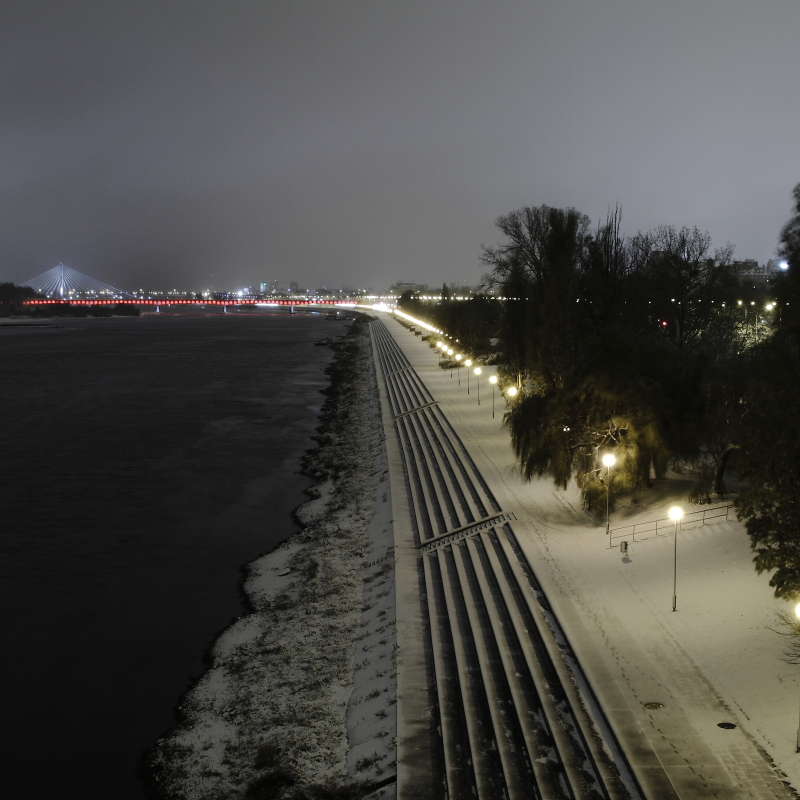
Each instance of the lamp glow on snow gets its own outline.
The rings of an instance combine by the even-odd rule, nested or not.
[[[675,522],[674,543],[674,570],[673,591],[672,612],[676,611],[676,589],[677,567],[677,540],[678,524],[683,515],[682,507],[674,506],[669,509],[668,515]]]
[[[798,603],[795,607],[795,614],[796,618],[800,620],[800,603]]]

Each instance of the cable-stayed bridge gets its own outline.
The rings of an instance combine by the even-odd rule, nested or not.
[[[50,299],[56,299],[64,301],[102,299],[112,300],[133,299],[133,295],[71,268],[59,262],[59,265],[21,284]]]

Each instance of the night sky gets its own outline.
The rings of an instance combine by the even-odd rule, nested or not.
[[[661,224],[699,226],[720,246],[732,241],[738,258],[773,258],[779,232],[791,211],[791,188],[800,181],[800,104],[798,100],[800,5],[796,0],[670,0],[364,1],[64,1],[5,0],[0,16],[0,280],[23,281],[62,263],[124,289],[234,289],[273,279],[309,286],[386,286],[395,281],[476,283],[481,276],[480,247],[497,242],[496,217],[524,205],[575,206],[596,221],[619,202],[628,235]]]

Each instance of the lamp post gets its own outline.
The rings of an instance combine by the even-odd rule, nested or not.
[[[448,357],[452,357],[454,353],[454,349],[450,348],[446,350]],[[452,362],[451,360],[450,371],[450,376],[452,379]]]
[[[471,359],[467,359],[464,363],[467,368],[467,380],[468,396],[470,393],[470,383],[469,379],[470,373],[470,369],[468,369],[472,366],[472,362]]]
[[[476,380],[477,390],[477,395],[478,405],[480,405],[480,395],[479,390],[480,382]],[[474,370],[474,374],[478,377],[481,373],[481,368],[477,366]]]
[[[674,572],[673,589],[672,612],[676,611],[676,589],[677,567],[677,540],[678,524],[683,515],[683,511],[679,506],[674,506],[669,509],[669,517],[674,520],[675,525],[674,536]]]
[[[608,453],[602,457],[602,464],[607,467],[607,479],[606,483],[607,495],[607,517],[606,532],[609,537],[610,535],[610,468],[615,464],[616,460],[615,455]],[[609,541],[609,547],[610,545],[610,539]]]
[[[461,359],[464,357],[460,354],[456,354],[455,357],[457,364],[458,382],[459,387],[460,385],[460,373]]]
[[[496,375],[491,375],[488,381],[493,385],[492,394],[492,418],[495,419],[495,393],[494,389],[496,385],[498,380]]]

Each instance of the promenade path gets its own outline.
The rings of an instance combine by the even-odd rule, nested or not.
[[[636,555],[636,565],[654,597],[642,597],[642,584],[625,577],[632,560],[607,549],[604,529],[585,514],[575,492],[558,492],[545,482],[523,483],[515,466],[506,431],[501,426],[504,403],[498,394],[493,418],[489,367],[481,377],[479,406],[474,376],[467,395],[465,370],[460,377],[438,368],[436,352],[387,314],[372,326],[392,484],[397,589],[398,791],[399,798],[587,797],[704,798],[788,798],[796,796],[767,755],[771,742],[765,726],[756,725],[682,644],[680,624],[691,624],[693,616],[682,607],[698,598],[678,588],[680,620],[670,619],[671,581],[663,603],[655,602],[664,582],[663,541],[652,546],[652,557]]]

